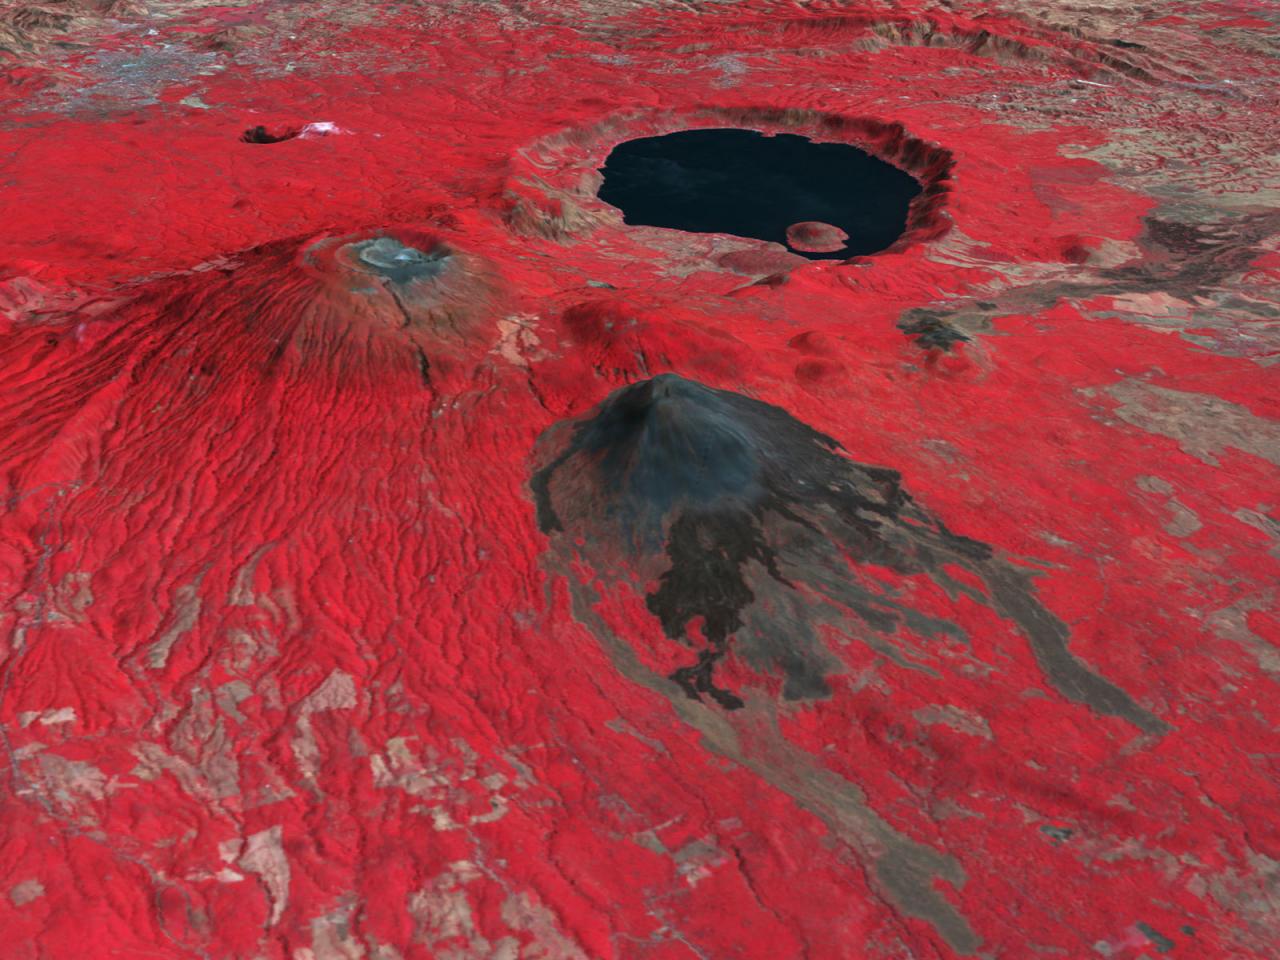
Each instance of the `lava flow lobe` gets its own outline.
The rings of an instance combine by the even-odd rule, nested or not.
[[[668,374],[618,389],[583,420],[552,426],[539,441],[539,468],[531,482],[540,528],[558,544],[572,544],[605,578],[623,579],[622,565],[632,566],[639,581],[658,583],[645,600],[668,638],[699,647],[696,661],[669,676],[694,700],[706,695],[726,709],[742,708],[744,699],[715,682],[716,666],[732,652],[758,672],[781,672],[786,700],[828,697],[827,677],[840,663],[820,642],[814,625],[830,621],[902,663],[902,655],[888,640],[903,626],[919,634],[963,636],[959,625],[913,608],[859,569],[875,565],[907,577],[926,576],[948,591],[964,593],[1018,625],[1049,683],[1064,696],[1157,734],[1167,727],[1118,688],[1077,661],[1067,649],[1068,628],[1039,602],[1027,574],[978,541],[956,534],[912,499],[895,470],[853,462],[836,442],[775,406]],[[978,577],[985,592],[960,583],[946,569],[955,566]]]

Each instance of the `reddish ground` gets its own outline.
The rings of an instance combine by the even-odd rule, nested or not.
[[[8,958],[618,958],[1265,958],[1280,940],[1280,475],[1280,410],[1276,386],[1280,205],[1274,3],[914,4],[352,2],[49,4],[0,12],[0,210],[0,658],[0,957]],[[929,514],[1031,575],[1039,602],[1069,629],[1069,653],[1155,718],[1141,727],[1063,689],[963,569],[949,571],[969,592],[852,557],[847,575],[956,630],[933,636],[904,620],[885,638],[849,615],[814,624],[829,659],[829,698],[786,700],[777,673],[730,654],[720,675],[747,703],[737,712],[689,698],[665,677],[689,657],[645,607],[655,574],[539,531],[529,484],[541,435],[627,384],[666,371],[770,402],[838,441],[855,461],[891,468]],[[593,170],[621,138],[707,124],[795,132],[867,145],[931,184],[899,249],[850,263],[810,262],[757,242],[630,227],[594,197]],[[404,313],[335,260],[342,243],[382,233],[456,250],[460,272],[429,309]],[[289,139],[244,143],[253,127]]]

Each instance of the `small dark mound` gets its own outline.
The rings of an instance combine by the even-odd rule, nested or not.
[[[956,344],[969,342],[971,338],[963,333],[947,322],[946,316],[937,312],[918,308],[907,312],[900,320],[898,324],[899,329],[914,340],[917,345],[926,349],[935,349],[950,352]]]
[[[278,133],[271,133],[265,126],[259,125],[246,130],[240,137],[241,142],[256,144],[272,144],[296,138],[301,132],[301,128],[287,128]]]
[[[671,375],[662,375],[618,390],[600,406],[598,414],[578,427],[568,456],[580,455],[593,463],[601,489],[610,500],[608,511],[638,533],[660,534],[661,520],[674,508],[724,509],[731,504],[746,505],[760,499],[762,463],[757,427],[736,408],[734,401],[746,399]],[[559,529],[559,520],[549,502],[539,502],[542,529]]]

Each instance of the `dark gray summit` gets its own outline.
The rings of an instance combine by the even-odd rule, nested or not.
[[[1000,558],[989,545],[955,534],[910,498],[897,471],[851,461],[836,441],[770,404],[669,374],[616,389],[587,416],[550,427],[539,440],[531,486],[541,530],[551,538],[552,548],[573,551],[605,579],[646,579],[639,571],[652,571],[656,584],[645,600],[668,638],[695,648],[696,660],[670,675],[692,699],[709,698],[728,710],[745,705],[740,695],[715,683],[715,667],[731,651],[755,671],[780,674],[787,700],[829,696],[827,675],[839,671],[840,661],[825,646],[817,627],[825,623],[867,643],[904,666],[922,668],[905,653],[899,627],[917,636],[966,639],[959,625],[912,607],[864,567],[886,568],[903,577],[927,576],[952,594],[964,593],[1015,623],[1028,640],[1049,682],[1066,697],[1156,733],[1164,724],[1069,654],[1067,627],[1038,602],[1027,571]],[[946,572],[948,566],[966,569],[983,582],[985,593],[963,584]]]
[[[599,407],[597,415],[579,424],[566,458],[579,454],[593,461],[601,484],[609,493],[608,513],[642,538],[661,535],[663,519],[673,510],[721,511],[745,507],[758,501],[764,493],[761,424],[753,423],[738,406],[746,399],[668,374],[620,389]],[[539,501],[543,529],[558,528],[559,520],[549,502]],[[554,468],[544,473],[549,481]]]

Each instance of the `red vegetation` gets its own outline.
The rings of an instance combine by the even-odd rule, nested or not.
[[[1280,418],[1274,385],[1277,222],[1265,178],[1277,109],[1262,4],[1164,4],[1161,23],[1103,4],[1077,23],[1061,12],[857,11],[842,5],[582,3],[557,15],[536,4],[156,4],[152,20],[124,4],[0,23],[0,49],[13,59],[0,91],[0,471],[6,508],[0,519],[0,953],[5,958],[603,958],[1270,957],[1280,939],[1275,583],[1280,582]],[[759,614],[813,630],[831,696],[786,700],[781,669],[730,651],[715,676],[747,703],[736,712],[691,699],[666,678],[705,640],[695,619],[683,643],[664,636],[647,600],[663,571],[554,540],[538,528],[530,483],[539,437],[628,383],[668,372],[780,406],[866,464],[894,469],[920,508],[1024,574],[1040,604],[1069,630],[1069,653],[1167,727],[1142,728],[1065,693],[968,567],[905,574],[866,556],[830,569],[906,612],[887,633],[807,604]],[[709,124],[795,132],[860,144],[922,179],[908,232],[891,252],[846,263],[809,261],[754,241],[628,227],[594,195],[599,162],[620,138]],[[359,252],[382,236],[432,259],[406,299]]]

